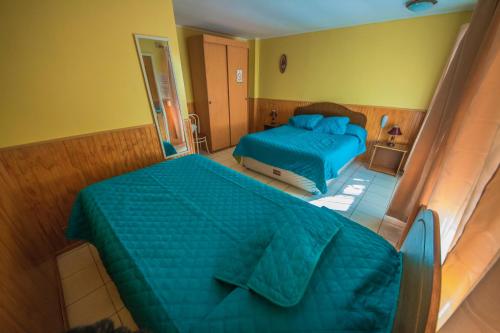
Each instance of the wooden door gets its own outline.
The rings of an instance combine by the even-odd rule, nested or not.
[[[227,61],[226,46],[221,44],[209,43],[204,43],[205,66],[207,85],[209,117],[210,125],[209,142],[212,151],[222,149],[230,146],[230,134],[229,111],[227,71]]]
[[[230,144],[235,145],[239,143],[240,138],[248,133],[248,48],[227,45],[228,69],[229,108],[230,112]]]

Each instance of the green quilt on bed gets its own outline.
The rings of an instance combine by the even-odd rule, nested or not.
[[[108,272],[116,284],[125,303],[139,326],[160,332],[390,332],[398,297],[401,268],[401,257],[390,244],[369,230],[331,211],[314,206],[197,155],[165,162],[92,185],[81,191],[74,205],[67,234],[70,239],[87,239],[97,247]]]

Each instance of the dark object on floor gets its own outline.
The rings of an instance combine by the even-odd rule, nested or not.
[[[147,333],[147,331],[140,330],[133,332],[129,329],[125,327],[114,328],[114,323],[109,319],[105,319],[95,323],[91,325],[85,326],[80,326],[69,330],[65,333]]]

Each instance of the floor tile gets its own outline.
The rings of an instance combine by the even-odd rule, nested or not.
[[[93,258],[94,258],[95,261],[96,259],[100,261],[101,260],[100,257],[99,253],[97,249],[94,245],[89,243],[88,246]]]
[[[336,179],[331,183],[329,184],[328,189],[328,193],[326,194],[335,194],[340,190],[341,190],[344,184],[342,181]]]
[[[67,278],[61,280],[66,305],[69,305],[75,302],[94,291],[101,286],[105,284],[104,283],[94,262],[85,268]]]
[[[64,257],[80,250],[83,248],[87,247],[89,243],[87,242],[83,242],[77,246],[58,255],[58,257]]]
[[[393,186],[397,183],[398,179],[397,177],[392,177],[394,176],[387,175],[380,173],[378,173],[373,180],[373,183],[378,184],[389,184]]]
[[[378,193],[368,193],[363,196],[363,201],[369,203],[377,204],[383,206],[387,206],[390,201],[390,196],[385,195]]]
[[[111,319],[113,321],[115,329],[121,327],[122,325],[121,321],[118,315],[118,314],[114,313],[116,314],[114,314],[110,317],[108,318]]]
[[[103,280],[104,283],[111,281],[111,278],[107,272],[102,262],[100,261],[101,262],[97,263],[97,267],[100,275]]]
[[[221,164],[226,165],[237,164],[237,161],[231,156],[222,156],[224,157],[214,158],[213,160]]]
[[[360,200],[359,204],[356,209],[357,210],[362,212],[366,214],[376,216],[380,218],[383,218],[387,208],[387,204],[382,204],[374,202],[368,201],[364,198]]]
[[[353,214],[349,217],[356,222],[368,228],[377,233],[379,229],[381,222],[381,218],[368,214],[362,212],[357,209],[352,213]]]
[[[278,189],[284,191],[285,188],[289,186],[289,185],[285,183],[278,180],[272,180],[272,181],[268,183],[268,185]]]
[[[87,244],[83,244],[83,245],[70,251],[60,255],[57,259],[60,274],[62,279],[66,278],[88,266],[92,264],[93,260]]]
[[[117,311],[121,310],[124,306],[124,304],[121,298],[117,288],[114,283],[111,281],[107,283],[106,284],[106,288],[109,294],[116,311]]]
[[[343,194],[348,195],[359,197],[363,196],[366,192],[369,185],[368,183],[355,181],[348,181],[343,184],[343,185],[339,192]]]
[[[118,316],[119,316],[121,321],[123,325],[131,330],[137,330],[138,328],[136,324],[129,311],[125,308],[124,308],[118,312]]]
[[[371,183],[374,177],[373,175],[365,174],[367,173],[356,171],[353,175],[352,174],[350,178],[354,180],[366,183]]]
[[[396,182],[398,179],[398,177],[383,173],[377,173],[376,180],[381,180],[392,181]]]
[[[405,226],[405,224],[401,222],[402,223],[394,223],[387,219],[384,219],[381,225],[379,232],[380,235],[390,242],[394,244],[397,244],[401,237]]]
[[[392,189],[376,184],[371,183],[367,190],[367,193],[377,193],[386,196],[392,196]]]
[[[379,182],[373,181],[371,185],[378,186],[385,188],[388,192],[392,194],[393,190],[394,192],[395,184],[386,182]]]
[[[104,283],[111,281],[111,279],[106,270],[103,264],[97,249],[93,246],[94,245],[89,244],[89,247],[95,262],[97,266],[98,271]]]
[[[309,200],[312,196],[310,193],[298,188],[294,186],[289,185],[283,190],[287,193],[304,200]]]
[[[248,169],[244,169],[242,173],[250,177],[254,178],[254,179],[263,183],[266,184],[270,183],[273,179],[264,175],[258,173]]]
[[[246,168],[239,164],[236,164],[228,166],[230,168],[238,172],[243,173],[243,172],[245,169]]]
[[[339,194],[335,195],[322,197],[321,198],[315,199],[309,201],[310,203],[320,207],[325,207],[340,213],[342,212],[344,216],[349,217],[354,209],[356,202],[357,198],[354,196]]]
[[[105,318],[111,317],[116,312],[104,285],[98,289],[85,297],[67,307],[67,314],[70,327],[74,327],[82,325],[88,325]]]

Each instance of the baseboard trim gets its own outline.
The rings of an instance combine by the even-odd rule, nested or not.
[[[394,217],[387,215],[385,215],[383,220],[390,223],[394,224],[398,226],[402,226],[402,227],[406,226],[406,222],[404,222]]]

